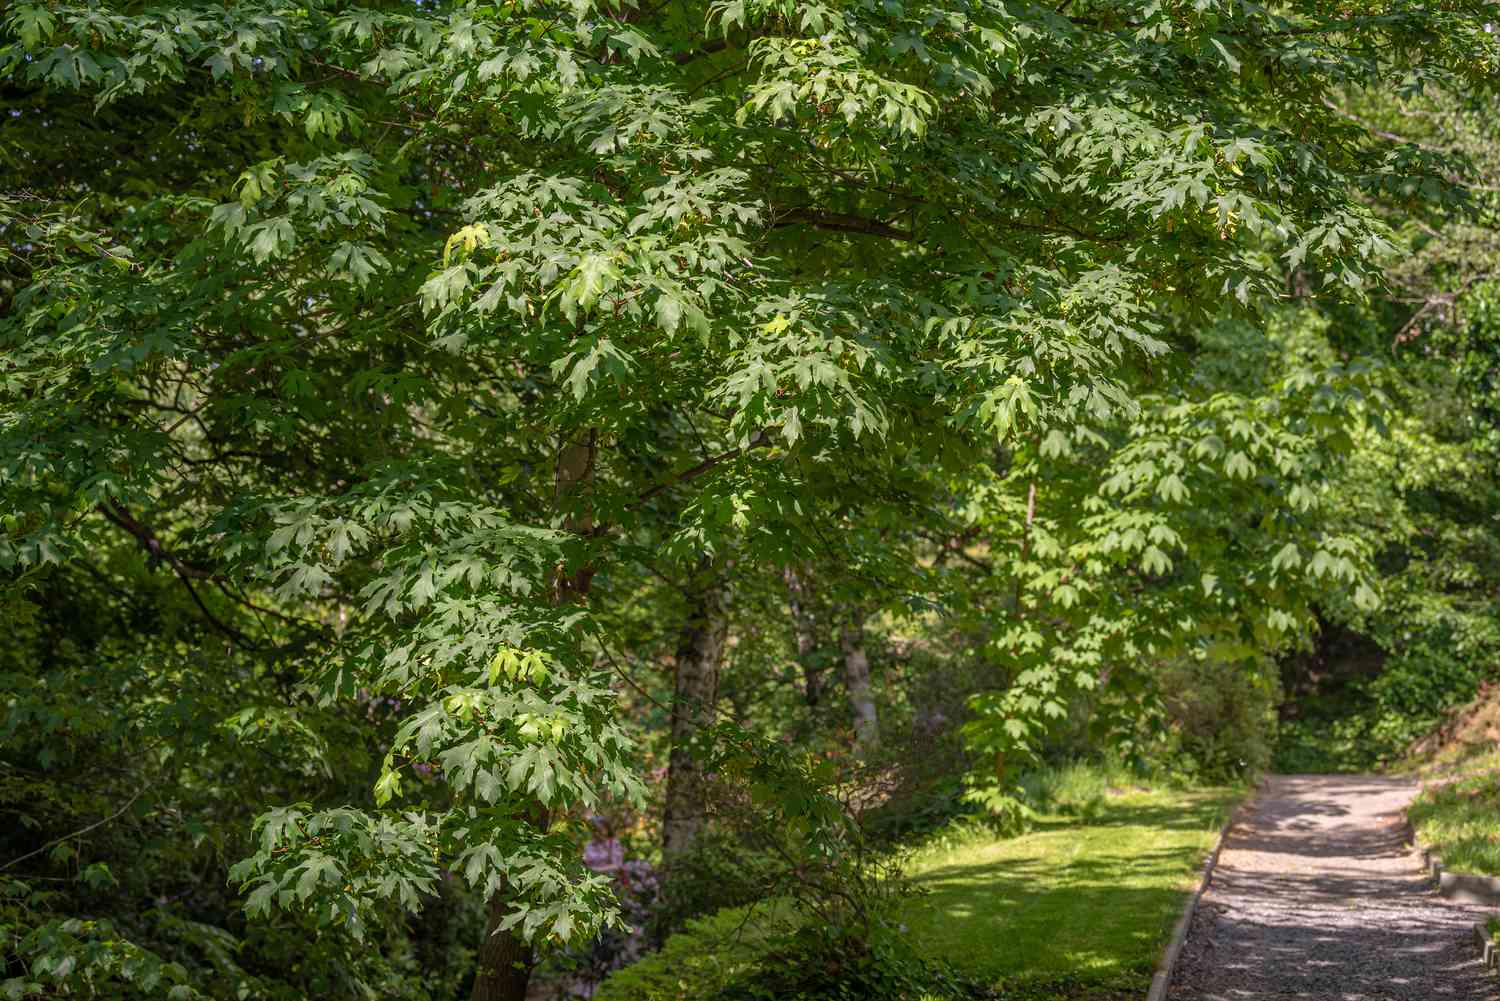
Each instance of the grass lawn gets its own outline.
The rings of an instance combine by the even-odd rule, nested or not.
[[[917,947],[995,985],[1004,999],[1107,999],[1143,997],[1166,939],[1195,880],[1199,864],[1237,796],[1227,791],[1134,793],[1109,801],[1093,820],[1043,816],[1032,833],[1010,839],[978,842],[918,857],[912,872],[927,894],[913,902],[906,923]]]
[[[1166,938],[1196,880],[1199,864],[1238,794],[1219,790],[1206,792],[1138,792],[1088,801],[1085,819],[1060,815],[1041,816],[1031,833],[1003,840],[976,834],[951,847],[929,849],[914,858],[909,872],[926,892],[908,902],[903,921],[919,953],[948,961],[961,971],[994,987],[1000,1001],[1137,1001],[1144,996]],[[672,937],[663,949],[605,980],[595,1001],[676,1001],[681,998],[707,998],[763,961],[771,929],[761,926],[769,917],[792,918],[786,907],[721,912]]]

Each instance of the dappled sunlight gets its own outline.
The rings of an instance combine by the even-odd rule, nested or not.
[[[1123,798],[1104,807],[1100,816],[1084,821],[1059,815],[1040,818],[1032,832],[1019,837],[960,846],[920,860],[913,868],[913,881],[924,893],[905,907],[906,924],[915,942],[965,969],[1000,982],[1083,974],[1109,983],[1146,981],[1203,852],[1209,847],[1226,803],[1224,795],[1157,794]]]
[[[1416,788],[1410,780],[1379,777],[1275,777],[1230,832],[1208,891],[1194,917],[1171,996],[1176,1001],[1252,1001],[1294,998],[1346,1001],[1385,999],[1491,1001],[1495,994],[1479,963],[1468,929],[1481,912],[1440,900],[1407,846],[1408,830],[1401,812]]]
[[[0,0],[0,868],[0,1001],[264,998],[347,1001],[1139,1001],[1227,807],[1267,772],[1383,766],[1412,750],[1445,768],[1413,816],[1449,865],[1500,866],[1500,798],[1461,775],[1500,725],[1500,0],[1043,0]],[[1403,845],[1358,827],[1359,806],[1315,798],[1266,823],[1222,883],[1250,903],[1288,896],[1332,908],[1417,878],[1373,876]],[[1224,962],[1297,956],[1271,940]],[[1421,926],[1385,952],[1426,956]],[[1493,698],[1443,722],[1488,684]]]

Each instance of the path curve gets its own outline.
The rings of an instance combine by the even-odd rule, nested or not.
[[[1484,918],[1483,909],[1454,904],[1439,898],[1409,850],[1403,811],[1417,790],[1413,781],[1373,776],[1276,776],[1244,811],[1229,834],[1209,888],[1195,914],[1168,996],[1171,1001],[1395,1001],[1500,1001],[1500,981],[1482,967],[1469,925]]]

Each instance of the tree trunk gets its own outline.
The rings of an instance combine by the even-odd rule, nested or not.
[[[844,664],[846,688],[852,713],[857,749],[861,756],[875,750],[879,742],[878,715],[872,692],[869,661],[865,649],[863,624],[854,619],[841,630],[840,641]]]
[[[489,899],[486,935],[478,950],[475,979],[470,1001],[525,1001],[534,960],[532,947],[511,931],[497,929],[508,910],[504,891],[499,891]]]
[[[816,706],[821,699],[823,687],[823,668],[815,662],[814,657],[817,648],[815,624],[808,608],[806,589],[802,576],[794,569],[788,568],[783,572],[788,591],[789,604],[797,646],[798,661],[804,675],[804,700],[809,707]]]
[[[1025,519],[1020,549],[1020,562],[1024,564],[1028,557],[1031,539],[1031,531],[1036,509],[1036,481],[1029,482]],[[1016,579],[1014,602],[1016,616],[1020,619],[1025,619],[1025,611],[1022,604],[1023,592],[1023,584],[1022,575],[1018,573]]]
[[[525,1001],[535,959],[532,947],[512,931],[500,929],[499,925],[508,912],[510,903],[506,890],[500,889],[488,899],[485,935],[479,947],[471,1001]],[[597,446],[597,433],[590,428],[564,444],[559,451],[555,473],[555,505],[566,512],[565,527],[577,535],[587,535],[592,531],[593,519],[586,507],[575,506],[575,494],[586,487],[593,477]],[[594,572],[593,567],[586,564],[569,572],[561,565],[555,569],[553,577],[553,601],[559,605],[580,603],[586,600]],[[538,804],[528,821],[545,832],[550,822],[549,814]]]
[[[716,581],[707,583],[697,594],[680,638],[676,658],[675,690],[671,718],[671,742],[663,826],[663,857],[669,863],[692,848],[704,825],[706,809],[703,768],[688,748],[696,736],[714,722],[721,659],[728,632],[728,619],[721,584]]]

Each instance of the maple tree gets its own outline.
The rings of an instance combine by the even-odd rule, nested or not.
[[[678,752],[712,722],[729,587],[760,588],[811,562],[858,569],[871,608],[913,598],[1015,614],[1000,650],[1015,681],[976,740],[1018,741],[1101,664],[1216,622],[1236,642],[1304,627],[1308,590],[1334,582],[1365,602],[1365,553],[1317,518],[1317,496],[1366,387],[1360,365],[1289,371],[1263,394],[1183,390],[1176,361],[1201,327],[1232,313],[1242,323],[1282,295],[1289,268],[1337,298],[1378,281],[1392,235],[1367,195],[1448,198],[1453,158],[1420,145],[1377,142],[1332,99],[1351,90],[1488,87],[1497,59],[1492,3],[955,3],[247,3],[21,3],[6,10],[0,72],[5,87],[0,482],[6,510],[0,557],[16,594],[71,578],[98,556],[186,623],[120,652],[140,671],[146,651],[245,682],[212,689],[235,740],[317,762],[363,718],[379,721],[338,782],[257,790],[254,850],[232,869],[255,919],[289,908],[351,943],[435,894],[449,872],[490,903],[475,998],[521,997],[536,947],[587,937],[617,916],[608,882],[578,859],[576,817],[602,800],[641,795],[630,734],[618,715],[612,624],[663,566],[690,606],[673,693]],[[921,569],[934,536],[1028,540],[978,578]],[[668,796],[687,842],[700,789],[691,755],[674,755]],[[1224,514],[1275,508],[1263,525],[1202,517],[1209,499]],[[1033,508],[1010,489],[1019,470],[1040,499]],[[1043,600],[1061,614],[1026,617]]]

